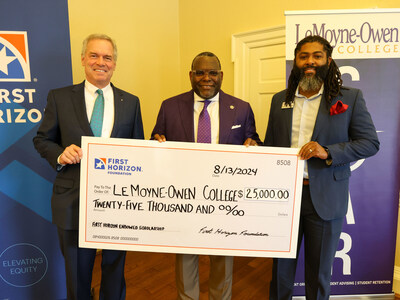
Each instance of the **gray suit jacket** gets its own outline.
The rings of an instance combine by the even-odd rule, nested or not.
[[[330,220],[346,216],[348,204],[348,198],[349,178],[351,174],[350,167],[351,162],[374,155],[379,149],[379,143],[375,128],[367,108],[361,91],[353,88],[341,88],[342,95],[333,99],[332,104],[328,106],[323,95],[311,140],[315,141],[329,149],[332,157],[332,165],[328,166],[324,160],[314,158],[308,159],[308,168],[310,184],[311,199],[318,215],[325,220]],[[264,146],[290,147],[291,143],[292,119],[293,109],[282,109],[282,104],[285,100],[286,89],[273,96]],[[339,100],[350,106],[345,112],[335,115],[330,115],[330,107],[336,104]]]
[[[46,159],[54,169],[57,169],[57,159],[67,146],[74,144],[81,147],[81,136],[93,136],[87,115],[84,94],[84,81],[80,84],[49,91],[44,117],[36,135],[33,140],[35,147],[42,157]],[[67,165],[59,171],[54,182],[52,198],[52,220],[58,227],[68,230],[78,230],[79,203],[80,163],[75,165]],[[119,89],[112,85],[114,96],[114,125],[112,130],[111,137],[124,138],[143,139],[144,137],[140,106],[139,99],[135,96]]]

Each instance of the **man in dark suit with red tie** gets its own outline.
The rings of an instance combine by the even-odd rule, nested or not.
[[[110,83],[116,65],[117,53],[116,45],[112,39],[105,35],[94,34],[89,36],[84,40],[81,57],[82,65],[85,70],[86,80],[79,84],[49,91],[47,104],[42,122],[34,139],[35,148],[51,165],[58,172],[54,183],[51,203],[53,223],[57,225],[61,251],[65,260],[68,299],[81,300],[90,299],[92,272],[96,253],[96,249],[78,248],[79,187],[80,183],[80,162],[83,154],[80,147],[82,136],[93,136],[140,139],[144,138],[139,99],[135,96],[119,89]],[[125,251],[102,250],[102,276],[100,290],[100,299],[113,300],[125,299],[126,289],[124,275]]]
[[[221,89],[223,74],[219,60],[212,52],[204,52],[199,54],[194,58],[189,76],[191,81],[192,90],[166,100],[162,103],[155,126],[152,133],[152,138],[162,142],[167,140],[172,141],[249,145],[261,144],[255,126],[254,115],[249,103],[224,93]],[[178,294],[178,299],[199,299],[198,255],[176,254],[176,279]],[[233,266],[233,257],[210,256],[209,298],[222,300],[231,299],[232,274]]]

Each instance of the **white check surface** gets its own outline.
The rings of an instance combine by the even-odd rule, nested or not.
[[[298,149],[263,147],[249,147],[233,145],[219,145],[173,142],[160,143],[156,141],[82,137],[83,158],[81,164],[80,218],[79,247],[141,251],[263,257],[295,257],[297,241],[304,163],[297,155]]]

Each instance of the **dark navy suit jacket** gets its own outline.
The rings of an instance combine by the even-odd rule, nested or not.
[[[379,143],[376,131],[361,91],[353,88],[341,88],[342,95],[335,98],[330,105],[322,98],[311,140],[315,141],[329,149],[332,157],[332,165],[328,166],[325,161],[317,158],[308,159],[309,184],[312,202],[318,215],[325,220],[331,220],[345,216],[347,212],[349,180],[351,174],[350,167],[351,162],[374,155],[379,149]],[[286,89],[273,96],[264,146],[291,147],[292,118],[293,108],[282,109],[282,105],[285,100]],[[336,115],[330,115],[330,107],[336,104],[339,100],[348,105],[348,109],[344,112]]]
[[[247,138],[251,138],[260,144],[261,142],[256,131],[254,116],[250,104],[242,100],[229,95],[220,90],[219,95],[219,144],[233,144],[242,145]],[[152,133],[152,137],[156,134],[164,135],[168,141],[194,142],[194,90],[181,94],[163,101],[157,119],[157,121]]]
[[[46,159],[54,169],[57,169],[57,159],[68,145],[74,144],[81,147],[81,136],[93,136],[87,115],[84,94],[84,81],[80,84],[49,91],[44,117],[36,136],[33,140],[35,147],[42,157]],[[52,203],[52,221],[59,227],[66,230],[78,230],[80,171],[80,164],[66,165],[58,172],[53,186]],[[140,106],[139,99],[135,96],[119,89],[112,85],[114,96],[114,122],[111,137],[122,138],[143,139],[144,137]]]

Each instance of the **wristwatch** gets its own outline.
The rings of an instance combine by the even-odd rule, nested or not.
[[[332,159],[329,149],[327,147],[323,147],[327,153],[328,155],[326,160],[325,161],[325,162],[327,166],[331,166],[332,164]]]

